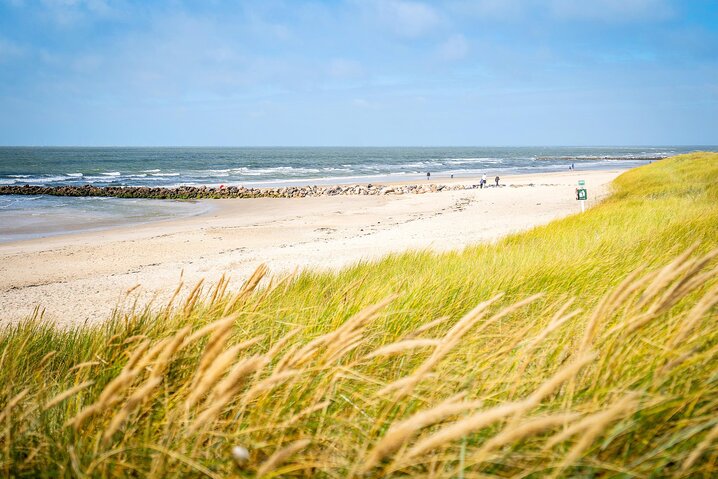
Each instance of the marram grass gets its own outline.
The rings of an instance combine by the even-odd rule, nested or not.
[[[0,473],[7,477],[479,477],[715,477],[718,473],[718,166],[718,154],[701,153],[672,158],[627,172],[615,182],[613,196],[591,210],[503,240],[452,254],[409,253],[329,274],[309,272],[258,287],[266,271],[262,268],[237,292],[223,282],[210,289],[199,285],[189,297],[154,314],[146,310],[117,316],[100,327],[57,330],[36,317],[0,332]]]

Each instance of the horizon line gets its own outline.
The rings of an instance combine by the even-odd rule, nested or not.
[[[113,145],[109,144],[99,145],[0,145],[0,148],[199,148],[297,148],[641,148],[645,147],[658,148],[678,147],[682,148],[693,147],[703,147],[718,148],[718,143],[713,144],[586,144],[582,145],[574,144],[512,145],[508,144],[498,145]]]

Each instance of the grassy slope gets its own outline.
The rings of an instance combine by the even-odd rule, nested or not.
[[[715,309],[698,312],[699,321],[683,332],[694,305],[709,304],[716,284],[715,259],[700,265],[693,258],[656,275],[656,271],[696,242],[695,259],[718,247],[718,154],[692,154],[653,163],[622,175],[615,183],[615,195],[592,210],[498,242],[450,254],[412,253],[389,257],[375,264],[362,264],[335,275],[307,273],[274,289],[248,295],[229,308],[230,292],[212,301],[208,296],[156,317],[145,312],[113,322],[100,330],[58,331],[34,322],[1,333],[0,414],[7,426],[0,436],[2,470],[8,474],[47,475],[131,475],[133,471],[155,474],[254,474],[272,453],[294,443],[296,452],[259,472],[341,476],[359,473],[370,458],[378,459],[367,474],[453,476],[543,474],[609,476],[620,470],[629,477],[649,474],[706,477],[717,472],[715,449],[708,443],[693,461],[690,455],[715,424],[718,410]],[[194,328],[222,318],[226,310],[236,313],[230,344],[261,335],[261,341],[240,354],[240,359],[256,354],[270,363],[232,390],[225,403],[217,389],[209,402],[185,407],[192,390],[212,389],[212,367],[198,374],[208,380],[200,387],[192,381],[207,342],[222,345],[221,334],[193,342],[167,357],[145,353],[145,364],[109,398],[101,396],[102,388],[121,371],[130,351],[147,338],[154,344],[188,324]],[[465,401],[484,400],[425,427],[413,426],[411,435],[381,454],[375,448],[392,424],[460,393]],[[363,359],[369,351],[407,336],[422,325],[445,315],[449,319],[415,337],[439,339],[451,348],[424,345],[388,358]],[[304,359],[291,355],[314,337],[334,331],[362,308],[396,293],[390,305],[306,352]],[[598,308],[602,297],[638,267],[646,267],[646,282],[634,283],[637,293],[613,299],[614,309]],[[598,355],[569,378],[563,378],[535,404],[519,403],[593,349]],[[477,304],[500,292],[506,293],[480,317],[465,317],[470,327],[453,347],[457,321]],[[439,357],[412,388],[383,393],[381,388],[412,373],[430,357]],[[487,424],[469,423],[482,411],[506,404],[524,404],[525,408]],[[94,383],[43,412],[43,405],[58,393],[91,379]],[[251,459],[242,469],[232,463],[228,449],[237,443],[249,447]],[[78,429],[62,426],[87,405],[103,403]],[[545,296],[500,318],[490,319],[496,312],[539,291]],[[547,448],[545,441],[571,423],[580,433]],[[192,425],[213,403],[223,406],[196,431]],[[297,325],[302,328],[277,351],[269,349]],[[502,431],[514,436],[487,449],[487,440]],[[102,439],[113,419],[126,414],[114,433]],[[420,442],[441,430],[446,435],[440,443]],[[464,424],[468,429],[453,437],[450,424]],[[215,357],[218,374],[229,368]],[[578,308],[584,311],[564,320],[560,319]],[[651,304],[665,304],[649,315]],[[70,370],[82,362],[97,363]]]

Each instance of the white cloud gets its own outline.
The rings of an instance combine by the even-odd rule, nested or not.
[[[559,20],[577,20],[598,21],[610,23],[623,23],[629,21],[650,21],[664,19],[671,16],[673,12],[667,0],[455,0],[449,4],[449,8],[460,15],[470,15],[479,19],[490,20],[499,20],[509,22],[525,19],[540,15]]]
[[[105,0],[43,0],[43,4],[48,8],[71,8],[84,9],[99,14],[110,14],[113,10]]]
[[[244,27],[256,34],[270,36],[279,41],[291,41],[294,36],[292,30],[288,25],[268,20],[264,17],[250,10],[248,24]]]
[[[24,53],[24,49],[16,43],[0,38],[0,63],[22,56]]]
[[[358,98],[354,98],[351,102],[351,104],[354,108],[362,110],[378,110],[382,108],[382,103],[376,100],[369,100],[365,98],[360,97]]]
[[[524,0],[458,0],[450,4],[451,9],[462,15],[470,15],[486,19],[514,20],[523,16],[523,15],[532,2]]]
[[[111,5],[105,0],[42,0],[43,8],[42,13],[45,18],[57,26],[66,28],[74,26],[79,23],[91,20],[111,18],[118,18],[121,14],[121,9],[124,5],[124,2],[116,1]]]
[[[97,72],[103,65],[104,61],[102,56],[97,54],[85,54],[77,57],[72,61],[72,68],[77,72],[83,74],[88,74]]]
[[[360,63],[352,60],[340,59],[335,59],[330,62],[328,69],[329,75],[335,78],[342,79],[350,79],[359,77],[363,75],[364,71]]]
[[[665,0],[595,0],[591,1],[579,0],[550,0],[547,6],[552,15],[561,19],[574,19],[597,20],[621,23],[626,21],[663,19],[671,16],[672,10]]]
[[[389,0],[375,3],[380,20],[396,34],[400,36],[412,38],[424,35],[435,29],[441,22],[441,18],[437,11],[429,5],[418,2],[403,0]]]
[[[469,53],[469,44],[465,37],[461,34],[454,34],[439,46],[438,52],[440,57],[441,58],[448,61],[454,61],[463,59]]]

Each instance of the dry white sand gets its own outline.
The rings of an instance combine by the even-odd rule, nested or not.
[[[182,278],[186,291],[203,277],[210,285],[226,272],[237,285],[264,261],[273,274],[287,273],[299,268],[338,268],[363,260],[373,260],[392,252],[426,248],[439,251],[460,249],[473,243],[489,241],[581,211],[573,190],[579,178],[586,179],[589,195],[589,206],[605,196],[609,183],[624,170],[555,173],[506,177],[501,180],[505,187],[396,196],[340,196],[315,198],[208,200],[214,207],[209,213],[200,216],[136,226],[0,244],[0,324],[14,322],[30,315],[37,305],[45,309],[45,317],[63,326],[106,320],[118,304],[126,308],[135,300],[140,304],[166,302]],[[476,179],[460,179],[453,182],[478,183]],[[432,178],[432,183],[449,183],[443,179]]]

